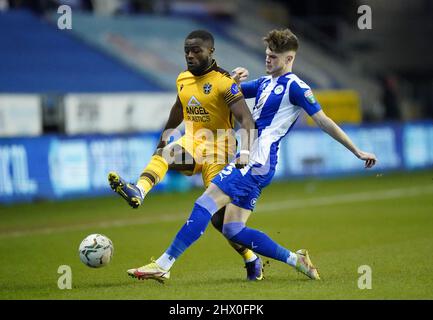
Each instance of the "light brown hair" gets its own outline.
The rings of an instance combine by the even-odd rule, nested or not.
[[[263,40],[270,50],[277,53],[280,53],[288,51],[297,51],[299,47],[298,39],[294,33],[288,29],[280,30],[274,29],[269,32]]]

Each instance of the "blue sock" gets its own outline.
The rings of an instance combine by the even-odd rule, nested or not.
[[[226,237],[230,240],[234,242],[245,246],[249,248],[255,252],[264,256],[269,257],[286,263],[289,257],[291,252],[287,249],[278,244],[274,241],[267,235],[260,231],[246,227],[245,228],[245,224],[237,222],[228,223],[223,225],[223,232]]]
[[[187,221],[179,231],[176,236],[169,248],[167,249],[166,254],[177,259],[183,252],[197,240],[198,240],[203,233],[207,227],[213,215],[217,210],[216,206],[212,198],[205,196],[201,196],[196,202],[194,206],[193,210],[190,216]]]

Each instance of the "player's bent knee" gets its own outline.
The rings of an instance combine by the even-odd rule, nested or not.
[[[215,212],[217,212],[218,208],[216,203],[214,199],[210,196],[206,194],[203,194],[197,199],[195,203],[200,206],[207,210],[211,215],[214,215]]]
[[[223,230],[222,232],[226,238],[230,240],[231,239],[233,238],[242,231],[245,227],[245,223],[241,222],[231,222],[229,223],[225,223],[223,226]]]

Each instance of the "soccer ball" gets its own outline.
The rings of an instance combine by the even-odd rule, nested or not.
[[[89,267],[96,268],[102,267],[108,264],[111,260],[113,255],[114,249],[112,241],[107,237],[101,234],[91,234],[84,239],[81,243],[79,247],[79,252],[80,260]]]

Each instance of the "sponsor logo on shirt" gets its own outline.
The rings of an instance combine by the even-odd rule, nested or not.
[[[187,118],[186,120],[197,122],[209,122],[210,120],[210,116],[209,114],[204,107],[203,107],[195,96],[192,96],[188,102],[187,106],[186,106],[185,110],[187,114]]]
[[[234,95],[236,95],[239,91],[238,85],[235,83],[233,83],[231,87],[231,93]]]

